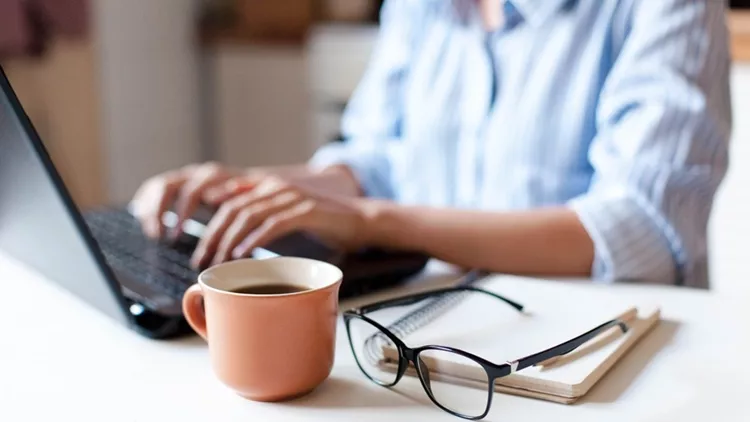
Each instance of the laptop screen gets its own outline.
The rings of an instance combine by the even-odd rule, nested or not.
[[[118,320],[126,321],[126,304],[118,293],[119,287],[107,275],[108,267],[100,265],[96,257],[97,250],[91,239],[83,235],[86,229],[77,208],[52,163],[50,157],[15,95],[3,71],[0,67],[0,154],[0,251],[34,269],[105,313]]]

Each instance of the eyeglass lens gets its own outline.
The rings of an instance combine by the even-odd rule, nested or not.
[[[420,352],[417,359],[420,371],[420,377],[424,380],[424,385],[431,393],[435,401],[444,407],[456,413],[470,417],[475,417],[483,414],[488,406],[489,396],[489,379],[487,373],[483,367],[473,360],[456,353],[434,349],[427,349]],[[457,373],[468,374],[473,381],[451,380],[450,374]],[[469,394],[460,384],[476,388]]]
[[[436,349],[425,349],[420,352],[417,358],[419,374],[425,388],[436,402],[448,410],[466,417],[477,417],[485,413],[488,406],[490,383],[485,369],[477,362],[460,354]],[[351,318],[347,325],[349,337],[355,358],[363,372],[375,382],[384,386],[391,386],[395,384],[399,366],[399,355],[397,347],[378,327],[365,320],[358,318]],[[471,372],[471,379],[480,381],[471,381],[469,386],[475,388],[470,395],[460,384],[466,385],[470,382],[459,382],[455,379],[451,380],[449,374],[458,371],[464,373]]]
[[[397,347],[380,329],[366,321],[358,318],[351,318],[348,323],[348,331],[353,352],[356,359],[361,368],[369,378],[382,385],[389,386],[395,384],[398,372],[399,357]]]

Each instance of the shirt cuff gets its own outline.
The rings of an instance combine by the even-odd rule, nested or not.
[[[376,198],[393,199],[394,195],[390,182],[390,164],[380,151],[368,148],[360,148],[344,143],[332,143],[322,147],[314,154],[309,163],[313,169],[319,170],[336,165],[346,165],[352,172],[357,182],[366,196]]]
[[[589,194],[571,200],[568,205],[575,212],[594,243],[595,254],[591,277],[597,282],[636,281],[658,284],[674,284],[677,276],[676,261],[676,252],[671,249],[668,241],[657,223],[655,216],[631,197],[625,194],[608,194],[603,195]]]

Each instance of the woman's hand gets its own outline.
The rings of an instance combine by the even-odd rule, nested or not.
[[[139,219],[145,233],[152,238],[161,238],[165,233],[160,217],[174,204],[178,219],[175,232],[170,235],[177,237],[185,220],[193,214],[201,203],[215,208],[234,197],[250,190],[269,177],[282,177],[286,180],[291,180],[310,189],[340,196],[356,197],[362,195],[359,186],[350,170],[345,165],[333,166],[320,171],[313,171],[305,165],[299,165],[245,169],[236,169],[217,163],[211,162],[191,165],[155,176],[143,183],[131,202],[133,214]]]
[[[359,198],[337,195],[323,194],[276,176],[266,176],[259,181],[255,179],[237,178],[227,181],[234,186],[235,195],[223,203],[208,225],[193,255],[192,263],[194,267],[199,268],[233,259],[250,256],[255,247],[264,245],[287,234],[299,230],[314,234],[329,243],[347,249],[354,249],[366,244],[368,240],[367,223],[369,214],[374,206],[374,202]]]
[[[174,203],[179,218],[177,226],[178,231],[184,221],[192,215],[201,202],[211,205],[216,205],[229,194],[226,190],[232,187],[225,183],[231,178],[238,175],[238,171],[216,163],[205,163],[191,165],[155,176],[149,179],[141,185],[131,202],[132,212],[140,221],[144,231],[151,238],[161,238],[164,234],[164,227],[160,218]],[[174,237],[180,233],[173,233]]]

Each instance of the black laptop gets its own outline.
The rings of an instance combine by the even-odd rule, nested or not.
[[[184,291],[196,280],[198,273],[189,266],[189,259],[210,214],[197,214],[187,223],[185,233],[181,238],[167,245],[144,237],[137,221],[125,208],[107,208],[81,213],[69,194],[42,142],[14,93],[4,72],[0,66],[0,250],[36,269],[102,312],[145,335],[154,338],[167,338],[190,333],[181,311],[181,299]],[[345,274],[339,297],[348,298],[395,285],[424,269],[427,258],[421,254],[376,250],[345,254],[327,246],[306,233],[295,233],[255,251],[255,258],[262,259],[279,255],[308,257],[326,261],[339,266]],[[167,212],[162,218],[166,225],[174,224],[175,216]]]

